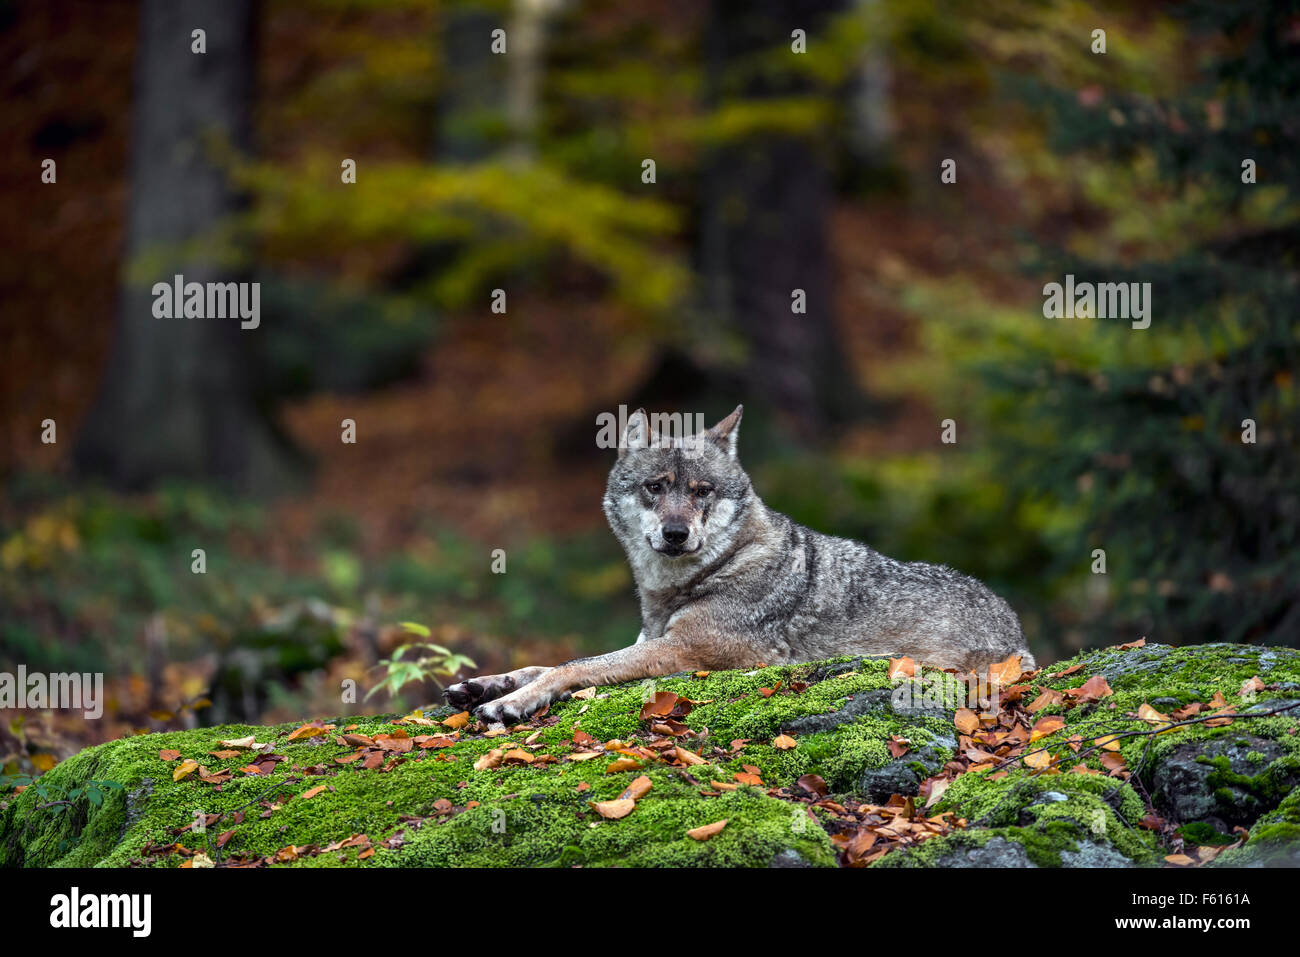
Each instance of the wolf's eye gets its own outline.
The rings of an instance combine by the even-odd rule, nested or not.
[[[696,497],[704,498],[711,494],[713,490],[708,487],[700,487],[695,490]]]
[[[647,482],[644,486],[647,492],[653,495],[659,494],[662,490],[662,483],[658,482]]]

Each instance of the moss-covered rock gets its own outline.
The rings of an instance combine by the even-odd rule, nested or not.
[[[951,675],[925,670],[911,683],[890,682],[885,660],[856,658],[739,672],[671,676],[652,685],[689,703],[674,720],[686,732],[673,740],[642,717],[646,685],[617,686],[558,704],[535,725],[490,737],[474,723],[455,732],[441,725],[450,709],[427,712],[418,722],[394,716],[332,718],[333,731],[305,740],[289,740],[297,725],[220,727],[133,737],[90,748],[57,765],[34,785],[0,795],[0,866],[132,866],[256,862],[287,866],[834,866],[859,806],[883,804],[891,794],[916,795],[924,779],[961,765],[954,713],[966,691]],[[1286,794],[1300,754],[1300,712],[1144,734],[1154,726],[1135,715],[1143,703],[1168,711],[1218,695],[1241,712],[1270,710],[1300,699],[1300,655],[1294,650],[1211,644],[1190,650],[1155,646],[1093,652],[1042,670],[1023,690],[1023,702],[1103,675],[1114,693],[1073,707],[1048,703],[1034,717],[1060,713],[1066,726],[1037,743],[1064,756],[1076,734],[1080,763],[1099,773],[1026,767],[1015,757],[997,771],[958,774],[924,815],[947,815],[930,839],[922,827],[872,863],[876,866],[1154,866],[1187,843],[1237,841],[1217,863],[1296,860],[1300,810]],[[366,768],[344,735],[415,737],[409,747],[383,751],[380,766]],[[1117,742],[1133,780],[1102,766],[1087,746],[1098,734],[1127,734]],[[626,816],[607,820],[591,804],[615,800],[642,774],[651,786]],[[216,755],[226,742],[251,735],[271,751]],[[1217,813],[1183,820],[1203,796],[1186,788],[1207,788]],[[1202,776],[1171,773],[1193,750],[1209,758],[1193,764]],[[726,819],[726,827],[703,841],[686,832]],[[173,780],[173,773],[189,758],[207,769]],[[254,774],[246,769],[269,752],[284,758]],[[493,750],[521,755],[475,768]],[[1230,833],[1232,822],[1252,827],[1245,844]],[[809,793],[809,776],[821,777],[829,794]],[[1169,799],[1154,809],[1145,800],[1153,789]],[[676,759],[673,742],[702,761]],[[1257,675],[1267,691],[1243,689]],[[1169,818],[1153,826],[1153,811]]]

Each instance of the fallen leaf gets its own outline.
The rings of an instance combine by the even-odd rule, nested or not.
[[[1068,696],[1077,698],[1080,703],[1096,701],[1113,693],[1104,676],[1096,675],[1077,688],[1065,689],[1063,693]]]
[[[888,672],[888,678],[892,681],[898,679],[915,677],[916,663],[912,658],[904,656],[896,659],[889,659]]]
[[[688,836],[697,841],[704,841],[721,832],[728,823],[728,819],[722,819],[722,820],[686,831]]]
[[[786,734],[782,734],[774,739],[773,746],[781,750],[790,750],[797,747],[797,741],[792,737]]]
[[[989,665],[987,674],[989,683],[996,686],[1005,687],[1015,684],[1022,674],[1020,655],[1012,655],[1003,661],[995,663]]]
[[[288,741],[304,740],[314,737],[326,735],[330,731],[334,730],[335,726],[333,724],[324,726],[313,724],[304,724],[293,732],[287,738]]]
[[[642,775],[636,778],[620,795],[619,800],[638,800],[645,796],[652,788],[652,782],[648,776]]]
[[[678,760],[687,765],[697,765],[707,763],[702,757],[695,753],[678,746],[674,748],[674,753]]]
[[[1035,722],[1031,731],[1030,742],[1036,741],[1059,731],[1065,727],[1065,719],[1059,715],[1048,715],[1040,718]]]
[[[641,709],[641,719],[646,720],[652,717],[667,717],[677,705],[678,697],[675,693],[664,691],[655,692],[653,700],[646,702]]]
[[[1023,763],[1027,766],[1036,770],[1042,770],[1050,767],[1052,760],[1051,754],[1047,751],[1043,750],[1037,750],[1026,754],[1023,758]]]
[[[1063,696],[1061,692],[1051,689],[1046,689],[1030,704],[1025,709],[1031,713],[1035,713],[1047,707],[1061,704],[1063,700]]]
[[[796,782],[802,789],[819,797],[824,797],[828,792],[828,788],[824,779],[819,775],[810,773],[802,776]]]
[[[631,813],[636,805],[633,799],[618,799],[613,801],[595,802],[589,802],[589,806],[593,808],[602,818],[613,820],[621,819]]]

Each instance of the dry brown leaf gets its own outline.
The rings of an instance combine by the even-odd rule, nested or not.
[[[975,712],[966,708],[961,708],[956,711],[954,718],[954,723],[958,730],[965,734],[970,734],[979,728],[979,719]]]
[[[611,820],[621,819],[631,813],[635,806],[635,801],[631,799],[619,799],[611,801],[595,802],[589,802],[589,806],[593,809],[603,818]]]
[[[1007,687],[1015,684],[1023,674],[1020,655],[1012,655],[1003,661],[994,663],[989,665],[987,675],[990,684],[1001,687]]]
[[[912,658],[904,656],[896,659],[889,659],[888,672],[888,678],[892,681],[897,679],[914,677],[916,670],[916,663]]]
[[[648,776],[642,775],[636,778],[620,795],[619,800],[631,800],[635,801],[640,799],[652,789],[652,782]]]
[[[707,763],[704,759],[697,754],[677,745],[674,749],[674,753],[678,760],[687,765],[698,765]]]
[[[464,728],[470,720],[470,716],[468,711],[463,711],[446,718],[441,722],[444,726],[454,730],[458,730]]]
[[[729,819],[722,819],[722,820],[686,831],[688,836],[697,841],[704,841],[721,832],[727,825]]]
[[[1065,727],[1064,717],[1057,715],[1046,715],[1036,721],[1031,731],[1030,742],[1036,741],[1059,731]]]

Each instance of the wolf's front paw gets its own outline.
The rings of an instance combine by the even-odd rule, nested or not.
[[[499,698],[515,690],[516,684],[515,679],[509,675],[494,675],[479,677],[446,687],[444,697],[448,704],[461,710],[471,710],[486,702]]]
[[[488,725],[501,724],[512,724],[526,721],[536,712],[551,703],[551,696],[535,691],[530,685],[508,695],[477,707],[474,712],[476,718]]]

